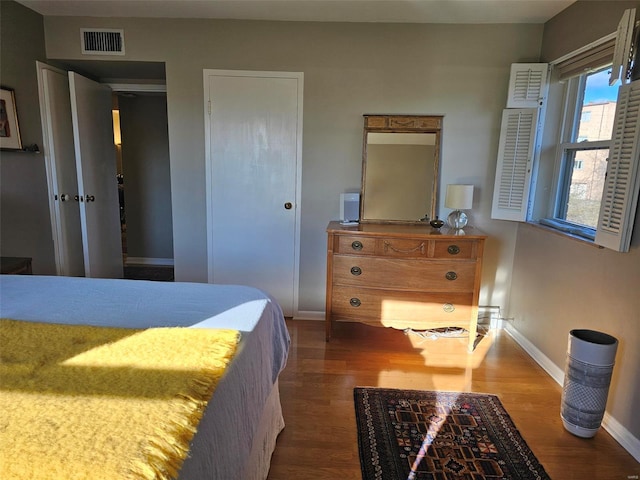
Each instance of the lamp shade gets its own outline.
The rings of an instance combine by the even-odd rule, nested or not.
[[[451,184],[447,186],[445,200],[445,207],[458,210],[467,210],[472,208],[473,200],[473,193],[474,185]]]

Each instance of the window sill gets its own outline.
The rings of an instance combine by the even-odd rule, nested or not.
[[[539,229],[547,231],[556,235],[576,241],[600,249],[605,248],[596,244],[591,240],[584,237],[554,228],[550,226],[544,225],[536,221],[526,221],[525,224]]]

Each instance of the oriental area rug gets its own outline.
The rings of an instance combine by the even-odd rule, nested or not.
[[[549,480],[549,477],[520,434],[497,396],[485,394],[404,390],[355,387],[354,393],[360,460],[363,480]]]

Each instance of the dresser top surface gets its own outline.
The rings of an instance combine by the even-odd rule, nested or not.
[[[327,227],[327,233],[339,234],[379,236],[386,236],[390,235],[403,236],[413,236],[428,237],[434,239],[460,238],[479,239],[485,239],[486,235],[475,227],[467,227],[462,231],[458,231],[444,226],[440,230],[432,228],[429,224],[422,225],[410,224],[387,224],[367,223],[349,226],[343,225],[338,221],[330,221]]]

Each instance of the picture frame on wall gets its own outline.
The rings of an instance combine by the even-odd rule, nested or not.
[[[22,150],[22,145],[19,128],[14,90],[3,86],[0,89],[0,148],[4,150]]]

